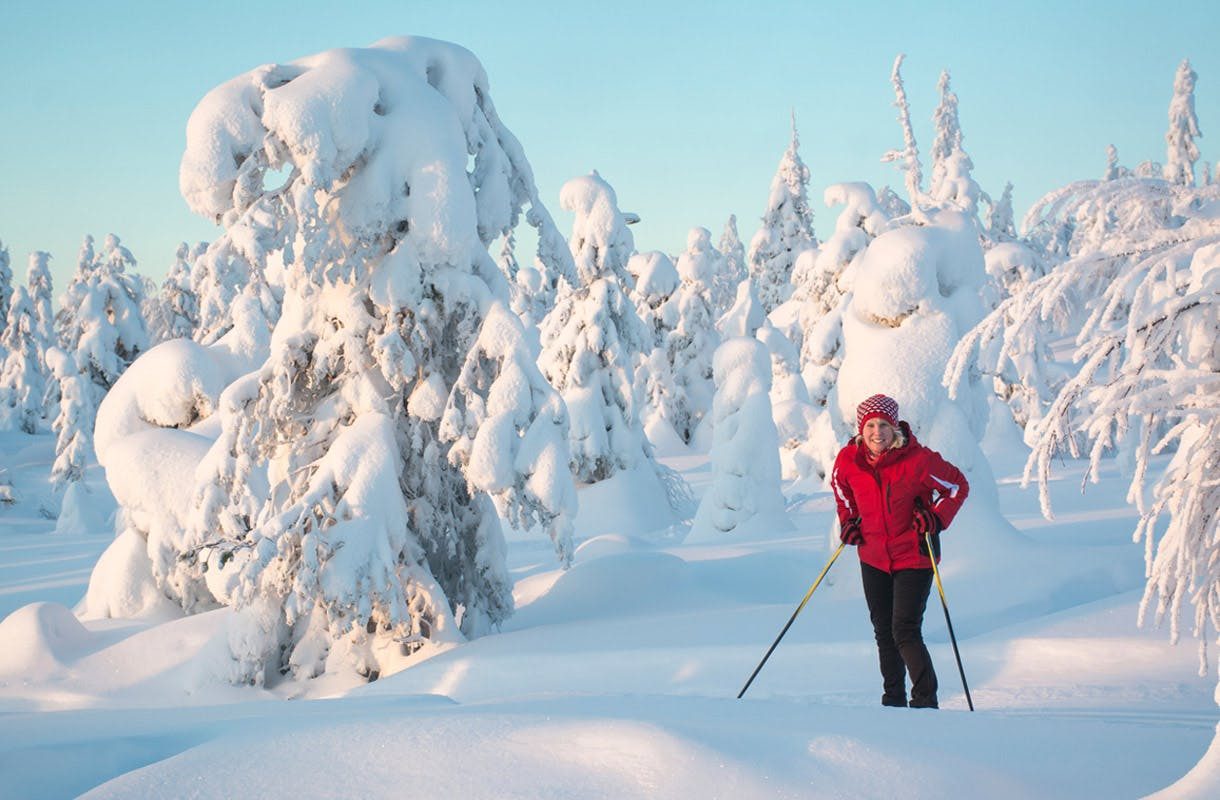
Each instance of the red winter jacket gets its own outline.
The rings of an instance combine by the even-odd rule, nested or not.
[[[968,494],[968,484],[964,474],[934,451],[917,443],[906,422],[899,422],[907,441],[904,446],[886,451],[873,465],[866,460],[867,447],[857,438],[848,443],[837,455],[831,481],[836,499],[840,525],[855,517],[860,517],[863,542],[858,548],[861,561],[885,572],[914,568],[930,569],[932,564],[914,527],[913,514],[916,498],[921,498],[925,506],[933,511],[945,529],[949,526]]]

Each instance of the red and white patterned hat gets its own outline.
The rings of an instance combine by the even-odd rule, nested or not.
[[[857,428],[858,434],[862,434],[864,425],[872,418],[883,418],[892,426],[897,428],[899,424],[898,415],[898,406],[895,400],[883,394],[877,394],[868,398],[857,406]]]

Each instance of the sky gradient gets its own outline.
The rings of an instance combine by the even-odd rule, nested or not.
[[[833,229],[835,212],[820,203],[827,184],[856,180],[901,188],[902,177],[879,157],[902,142],[888,76],[896,54],[907,53],[904,76],[927,180],[938,74],[949,68],[975,178],[994,197],[1012,180],[1018,220],[1039,196],[1074,179],[1100,177],[1111,142],[1125,165],[1165,160],[1166,116],[1176,65],[1188,56],[1199,76],[1196,97],[1203,160],[1220,161],[1220,52],[1215,43],[1220,5],[1189,0],[1173,4],[1030,2],[999,7],[974,3],[869,4],[773,3],[746,12],[739,3],[555,3],[429,2],[275,3],[81,2],[8,0],[0,11],[0,234],[21,280],[31,249],[50,250],[57,292],[74,269],[81,237],[115,232],[136,255],[142,272],[160,281],[180,241],[214,240],[219,230],[189,212],[176,187],[187,117],[209,89],[262,63],[290,60],[334,47],[363,46],[390,35],[414,34],[454,41],[472,50],[486,66],[497,111],[527,149],[543,198],[566,234],[571,224],[558,208],[558,188],[569,178],[596,169],[616,188],[622,208],[641,214],[634,232],[639,250],[682,251],[690,226],[707,226],[717,241],[730,212],[747,244],[764,210],[769,184],[788,139],[790,109],[796,113],[819,237]]]

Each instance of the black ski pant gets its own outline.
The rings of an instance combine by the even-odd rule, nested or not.
[[[906,569],[888,573],[861,562],[861,568],[864,591],[875,635],[884,689],[882,704],[889,706],[907,706],[905,673],[910,675],[911,685],[910,707],[936,708],[938,683],[931,659],[922,637],[921,626],[933,579],[933,569]]]

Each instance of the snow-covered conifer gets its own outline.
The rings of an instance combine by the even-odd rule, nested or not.
[[[1119,158],[1117,149],[1112,143],[1106,147],[1107,161],[1107,165],[1103,180],[1110,181],[1125,177],[1129,177],[1132,174],[1130,170],[1119,163]]]
[[[79,250],[76,269],[59,301],[59,309],[56,313],[54,322],[57,345],[68,352],[75,352],[79,337],[79,327],[77,323],[77,315],[87,292],[86,285],[97,268],[98,263],[94,248],[94,238],[90,235],[85,235]]]
[[[562,208],[574,214],[573,230],[569,239],[569,246],[575,266],[578,285],[586,287],[603,278],[610,277],[617,279],[623,288],[631,287],[631,279],[626,269],[628,261],[634,250],[634,240],[628,228],[629,216],[620,211],[614,189],[594,170],[590,175],[570,180],[561,188],[560,203]]]
[[[507,310],[507,286],[487,249],[538,196],[520,145],[495,114],[483,69],[471,52],[424,38],[394,38],[360,50],[337,50],[256,70],[213,89],[192,113],[179,184],[191,208],[226,225],[227,252],[214,244],[212,267],[243,258],[256,281],[281,254],[283,301],[267,361],[225,417],[211,472],[240,476],[235,464],[267,465],[267,494],[234,477],[225,491],[199,495],[199,519],[223,517],[233,522],[199,550],[228,581],[217,581],[219,599],[240,609],[230,636],[234,679],[259,683],[286,670],[305,677],[342,666],[371,677],[399,665],[420,644],[488,632],[512,611],[500,526],[490,492],[514,520],[550,527],[563,556],[571,510],[562,444],[563,409],[530,371],[522,325]],[[283,186],[266,187],[264,177],[278,170],[290,173]],[[530,215],[537,220],[546,210],[535,203]]]
[[[948,160],[957,151],[962,149],[962,135],[958,115],[958,98],[950,87],[950,76],[948,70],[942,70],[937,87],[940,99],[939,103],[933,114],[933,122],[935,134],[930,153],[932,163],[929,190],[929,195],[934,198],[940,196],[943,185],[947,178]]]
[[[634,284],[629,294],[634,302],[639,316],[650,334],[651,346],[662,346],[670,332],[677,324],[677,303],[671,302],[681,283],[678,271],[671,259],[659,250],[633,254],[628,262],[627,269],[634,279]]]
[[[55,460],[51,472],[51,482],[57,491],[64,491],[71,485],[82,480],[85,466],[92,448],[92,435],[97,402],[93,383],[88,378],[85,367],[73,355],[53,346],[46,354],[46,362],[53,378],[59,386],[59,412],[51,427],[56,434]]]
[[[191,278],[191,248],[183,241],[176,250],[175,259],[154,298],[151,312],[147,317],[150,339],[155,343],[177,338],[192,338],[198,323],[198,299],[194,294]]]
[[[872,240],[889,228],[889,217],[879,203],[871,185],[854,182],[830,185],[823,194],[826,206],[844,206],[836,220],[834,233],[823,243],[816,257],[812,278],[806,289],[807,297],[801,316],[802,331],[800,353],[800,367],[813,405],[820,408],[827,406],[842,357],[842,317],[845,304],[850,298],[851,270]]]
[[[1165,180],[1187,187],[1195,184],[1194,165],[1200,156],[1195,140],[1201,136],[1195,111],[1194,92],[1197,75],[1192,68],[1188,59],[1184,59],[1177,69],[1174,80],[1174,89],[1168,112],[1169,126],[1165,136],[1167,144],[1167,159],[1164,169]]]
[[[635,465],[644,454],[645,441],[633,392],[633,372],[636,359],[652,349],[653,338],[642,323],[623,286],[628,281],[627,262],[634,246],[612,187],[595,173],[568,181],[561,189],[561,205],[576,214],[570,244],[580,280],[579,287],[562,295],[541,325],[542,349],[539,364],[548,380],[562,395],[570,413],[570,443],[573,472],[578,481],[588,483],[603,480]]]
[[[901,73],[901,67],[906,54],[898,54],[892,67],[891,80],[895,93],[895,106],[898,110],[898,120],[902,129],[904,142],[903,149],[887,151],[882,158],[882,162],[896,162],[899,169],[903,172],[909,205],[917,208],[923,203],[922,181],[922,168],[910,116],[910,110]]]
[[[36,323],[35,328],[39,344],[40,353],[45,354],[48,348],[56,344],[54,325],[54,313],[52,308],[53,296],[53,283],[49,265],[51,255],[44,251],[33,251],[29,257],[27,285],[34,308]]]
[[[666,348],[678,398],[669,421],[684,442],[690,443],[698,427],[711,408],[713,392],[713,355],[719,343],[715,313],[709,299],[715,278],[722,269],[723,260],[710,243],[710,231],[697,227],[689,232],[686,251],[679,257],[677,267],[681,282],[676,298],[677,322],[668,337]]]
[[[106,237],[103,251],[86,273],[83,283],[70,285],[63,311],[69,311],[72,323],[61,335],[61,341],[70,345],[79,363],[85,365],[90,379],[97,389],[97,397],[104,395],[114,384],[125,369],[143,352],[148,349],[148,337],[142,311],[142,287],[139,275],[126,271],[136,263],[130,253],[112,233]],[[68,309],[65,304],[77,297],[79,302],[74,309]]]
[[[730,338],[717,348],[714,359],[715,393],[713,404],[712,480],[700,503],[692,525],[691,538],[700,538],[738,531],[751,524],[783,525],[784,500],[780,488],[779,444],[770,401],[771,365],[768,350],[761,342],[751,338]]]
[[[990,208],[985,229],[990,239],[997,242],[1014,240],[1017,236],[1015,225],[1012,201],[1013,184],[1009,180],[1006,184],[1000,199],[990,204]]]
[[[958,100],[956,94],[951,91],[948,71],[942,71],[938,86],[941,100],[933,116],[936,134],[932,149],[932,175],[927,197],[940,205],[951,205],[973,216],[977,211],[977,205],[982,193],[980,188],[970,175],[974,165],[963,147],[963,137],[958,117]]]
[[[738,287],[748,274],[745,249],[738,232],[736,215],[732,214],[728,219],[718,244],[718,250],[724,259],[720,271],[713,280],[711,298],[713,310],[717,317],[723,315],[731,306],[735,299]]]
[[[717,321],[716,326],[723,339],[738,337],[752,338],[760,327],[766,322],[766,312],[754,288],[752,279],[747,278],[739,284],[733,305]]]
[[[41,419],[44,390],[44,379],[35,308],[25,286],[18,286],[13,293],[7,312],[6,325],[0,337],[0,353],[6,354],[0,365],[0,430],[18,430],[30,434],[37,433]]]
[[[780,161],[771,185],[769,198],[760,228],[751,240],[748,257],[749,273],[759,298],[768,314],[791,296],[793,266],[801,252],[817,247],[813,229],[814,216],[806,195],[811,173],[799,156],[799,137],[793,115],[790,142]]]
[[[14,291],[12,280],[13,276],[10,265],[10,253],[0,240],[0,310],[7,314]],[[4,323],[0,321],[0,335],[4,330]]]

